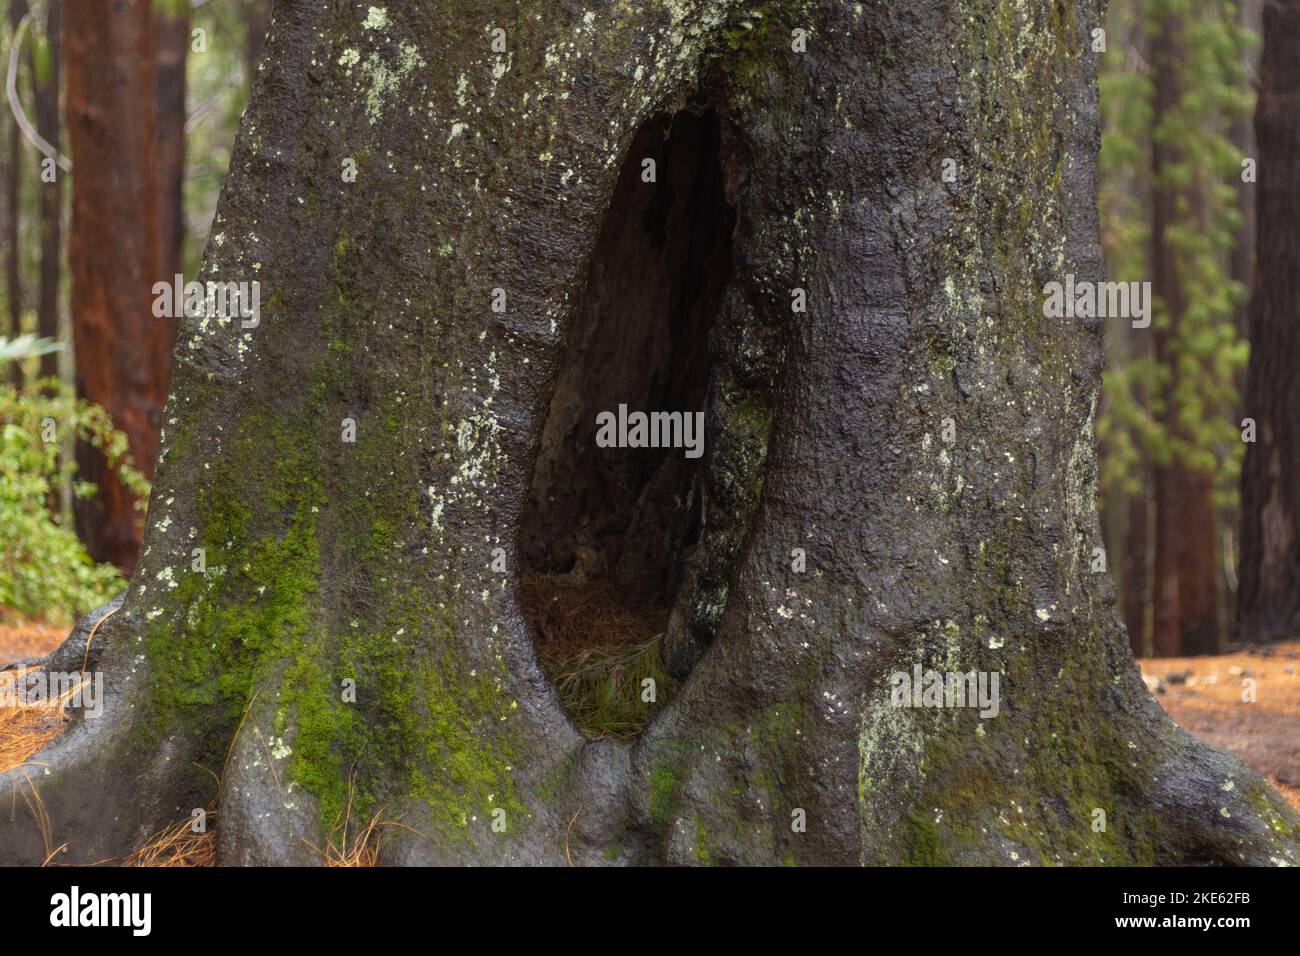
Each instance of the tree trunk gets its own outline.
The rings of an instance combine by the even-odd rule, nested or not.
[[[108,410],[117,428],[127,435],[132,460],[147,477],[153,472],[170,360],[167,323],[152,316],[153,284],[159,280],[157,194],[154,173],[154,73],[149,0],[127,0],[109,5],[95,0],[70,0],[67,6],[65,44],[67,59],[67,128],[74,169],[70,260],[72,268],[72,319],[78,394]],[[83,443],[77,453],[80,476],[98,486],[94,497],[76,503],[77,529],[92,556],[131,569],[140,541],[133,499],[108,469],[102,453]]]
[[[168,280],[184,271],[183,252],[185,229],[183,202],[186,145],[185,126],[187,116],[186,97],[186,63],[190,42],[189,2],[185,1],[171,6],[155,2],[153,30],[156,95],[155,176],[158,193],[160,279]],[[167,324],[165,351],[169,358],[175,338],[175,321],[169,318],[156,320]]]
[[[1241,218],[1231,253],[1230,272],[1232,278],[1243,283],[1245,290],[1253,290],[1255,286],[1254,272],[1255,268],[1257,226],[1255,185],[1240,179],[1236,184],[1237,205]],[[1253,117],[1248,111],[1244,111],[1233,123],[1231,140],[1244,157],[1258,158],[1255,139]],[[1262,8],[1264,0],[1239,0],[1237,22],[1240,28],[1262,37]],[[1243,54],[1243,66],[1248,82],[1253,86],[1258,82],[1258,51],[1248,47]],[[1249,341],[1249,298],[1244,298],[1236,310],[1235,322],[1241,339]],[[1246,376],[1245,369],[1238,371],[1236,385],[1239,394],[1245,394]]]
[[[246,44],[245,55],[246,72],[250,85],[256,73],[266,35],[270,16],[271,0],[243,0],[243,12]]]
[[[777,863],[1296,862],[1300,820],[1266,784],[1236,761],[1189,739],[1146,693],[1127,648],[1108,577],[1090,569],[1098,539],[1093,426],[1101,360],[1100,321],[1043,318],[1042,287],[1067,273],[1097,281],[1095,3],[555,5],[543,14],[484,21],[413,0],[382,7],[276,4],[263,71],[241,127],[203,275],[222,281],[261,280],[259,326],[185,317],[142,560],[122,607],[98,629],[91,666],[107,673],[105,705],[39,757],[49,773],[33,777],[61,860],[109,859],[215,800],[222,864],[320,862],[308,844],[381,810],[382,863]],[[712,321],[695,541],[668,534],[713,573],[729,561],[726,591],[690,677],[635,742],[585,739],[568,721],[539,666],[519,602],[516,552],[570,344],[657,341],[640,323],[662,320],[661,291],[639,281],[636,248],[649,249],[643,279],[675,283],[669,316],[698,318],[710,292],[659,264],[672,259],[684,225],[727,239],[731,273]],[[983,721],[971,708],[893,707],[893,675],[916,668],[999,673],[1002,707]],[[0,820],[0,860],[40,862],[42,833],[18,803]],[[667,351],[693,356],[699,330],[678,326]],[[730,488],[738,513],[720,513],[715,496]]]
[[[1134,656],[1140,657],[1147,653],[1146,636],[1147,610],[1151,602],[1148,573],[1150,565],[1150,538],[1149,495],[1145,484],[1128,498],[1128,502],[1124,557],[1123,615]]]
[[[1242,534],[1238,618],[1240,639],[1253,643],[1300,635],[1300,377],[1295,373],[1300,361],[1300,233],[1300,115],[1296,110],[1300,89],[1300,63],[1294,53],[1300,45],[1300,0],[1271,0],[1264,5],[1264,37],[1255,121],[1258,154],[1257,213],[1258,228],[1256,285],[1250,308],[1250,360],[1244,413],[1256,422],[1256,442],[1247,446],[1242,478]]]
[[[1148,443],[1144,440],[1136,445],[1140,457],[1135,468],[1138,478],[1138,486],[1128,498],[1123,557],[1123,584],[1120,590],[1123,603],[1123,616],[1134,657],[1140,657],[1149,653],[1148,632],[1148,612],[1152,605],[1151,570],[1152,566],[1151,461]],[[1130,327],[1124,333],[1128,350],[1128,361],[1131,365],[1149,357],[1151,346],[1149,330]],[[1143,382],[1134,382],[1132,398],[1139,409],[1150,409],[1150,398]]]
[[[1152,592],[1153,602],[1153,652],[1159,656],[1176,656],[1182,652],[1180,561],[1185,483],[1175,447],[1181,431],[1176,400],[1179,375],[1177,328],[1185,307],[1169,232],[1176,219],[1177,191],[1169,183],[1169,167],[1180,160],[1168,137],[1152,136],[1152,159],[1151,269],[1153,294],[1164,308],[1164,322],[1156,321],[1153,334],[1155,359],[1167,376],[1157,416],[1164,438],[1164,447],[1153,466],[1154,548]],[[1152,129],[1158,129],[1181,99],[1180,72],[1182,64],[1179,18],[1165,15],[1151,41],[1151,61],[1154,78]]]
[[[1181,652],[1189,655],[1220,653],[1219,587],[1221,552],[1217,530],[1217,516],[1213,498],[1214,474],[1185,465],[1180,471],[1183,511],[1176,518],[1182,523],[1179,558],[1180,618],[1180,636]]]
[[[10,115],[7,171],[5,179],[6,202],[5,265],[7,299],[9,312],[9,336],[15,338],[22,334],[22,304],[23,300],[20,251],[19,244],[22,137],[17,121]],[[10,36],[14,37],[18,26],[27,12],[26,0],[10,0],[9,9]],[[23,371],[20,362],[11,362],[10,372],[15,389],[23,385]]]
[[[59,303],[62,248],[62,216],[63,208],[61,171],[54,169],[54,180],[48,182],[40,177],[41,252],[39,282],[38,329],[41,336],[55,339],[59,338]],[[61,0],[47,0],[46,42],[49,56],[41,65],[32,59],[34,111],[37,133],[58,151],[60,142],[59,94],[61,71],[61,49],[62,43]],[[41,377],[57,377],[59,373],[58,353],[50,353],[41,357],[40,371]]]
[[[1186,460],[1178,463],[1181,509],[1175,518],[1180,523],[1178,561],[1180,646],[1182,653],[1191,655],[1219,653],[1220,647],[1219,589],[1220,573],[1220,553],[1214,497],[1214,473]],[[1202,175],[1194,175],[1184,191],[1192,225],[1204,234],[1208,226],[1206,219],[1206,185]],[[1167,401],[1173,406],[1178,402],[1176,392],[1185,376],[1197,378],[1212,375],[1203,360],[1192,358],[1194,374],[1189,375],[1181,355],[1176,359],[1178,370],[1172,372]],[[1184,422],[1179,425],[1178,437],[1193,448],[1193,437]],[[1180,260],[1177,281],[1186,290],[1184,274],[1190,267]],[[1183,308],[1188,305],[1190,296],[1183,290],[1176,299]],[[1180,311],[1175,319],[1176,326],[1181,325],[1184,313]],[[1189,333],[1182,332],[1179,339],[1185,339]]]

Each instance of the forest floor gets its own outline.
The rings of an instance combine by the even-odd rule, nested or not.
[[[59,645],[70,633],[71,627],[38,623],[15,622],[0,611],[0,666],[18,660],[43,656]]]
[[[1172,718],[1189,733],[1215,748],[1228,751],[1271,781],[1300,813],[1300,641],[1290,641],[1221,655],[1186,658],[1145,658],[1138,661],[1145,683]],[[69,628],[54,625],[14,623],[0,615],[0,664],[46,654],[66,638]],[[1242,700],[1253,690],[1254,701]]]
[[[1138,661],[1145,682],[1169,715],[1187,732],[1213,747],[1230,752],[1271,781],[1300,813],[1300,641],[1286,641],[1221,655],[1183,658],[1146,658]],[[1253,693],[1254,701],[1243,700]]]

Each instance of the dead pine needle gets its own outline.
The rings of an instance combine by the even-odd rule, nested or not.
[[[123,861],[124,866],[151,867],[198,867],[215,865],[215,828],[205,825],[204,832],[196,833],[193,828],[193,819],[189,819],[161,831]],[[211,807],[206,810],[205,817],[207,824],[211,824],[217,812]]]
[[[552,576],[534,573],[523,576],[520,591],[522,609],[535,630],[540,663],[579,729],[595,737],[630,738],[640,733],[677,686],[662,661],[662,641],[668,615],[667,609],[655,607],[630,607],[622,603],[615,588],[607,582],[592,579],[579,583],[564,583]]]

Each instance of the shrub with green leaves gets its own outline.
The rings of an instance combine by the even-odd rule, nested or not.
[[[94,563],[76,535],[60,493],[67,486],[80,498],[94,493],[94,484],[77,480],[75,462],[68,450],[73,438],[84,440],[101,451],[124,485],[137,496],[141,508],[147,497],[148,483],[129,461],[126,436],[114,428],[108,413],[98,406],[74,398],[67,386],[48,378],[17,391],[11,386],[0,386],[0,609],[63,624],[109,599],[125,585],[121,574],[113,565]]]

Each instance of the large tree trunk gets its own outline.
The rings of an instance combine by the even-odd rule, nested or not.
[[[62,227],[63,201],[61,172],[55,169],[53,180],[46,182],[44,175],[40,179],[41,255],[39,280],[38,329],[41,336],[57,339],[59,335],[59,303],[62,250]],[[60,87],[62,34],[62,0],[46,0],[46,40],[48,55],[39,65],[34,56],[32,61],[34,110],[37,133],[58,151],[60,142],[59,91]],[[57,377],[59,373],[58,354],[52,352],[41,357],[41,376]]]
[[[134,463],[147,477],[153,474],[171,353],[167,321],[154,318],[152,285],[160,279],[154,148],[154,78],[150,0],[125,0],[110,4],[94,0],[69,0],[66,11],[67,127],[73,165],[73,209],[69,255],[72,269],[72,318],[78,394],[108,410],[117,428],[126,434]],[[99,451],[82,442],[77,451],[79,475],[98,486],[94,497],[76,503],[77,529],[92,556],[131,569],[140,543],[133,496],[119,483]]]
[[[1250,310],[1251,351],[1244,413],[1256,421],[1256,442],[1247,446],[1242,478],[1242,528],[1240,585],[1238,603],[1239,636],[1244,641],[1261,642],[1300,634],[1300,374],[1300,230],[1300,111],[1297,107],[1300,85],[1300,0],[1271,0],[1264,5],[1264,38],[1255,121],[1258,154],[1257,215],[1258,229],[1256,283]]]
[[[1089,570],[1097,535],[1093,416],[1100,381],[1100,321],[1043,318],[1044,282],[1098,278],[1094,3],[936,3],[742,7],[717,0],[546,11],[497,21],[411,0],[377,8],[279,2],[213,231],[204,276],[264,283],[260,326],[183,318],[164,445],[141,563],[122,608],[98,629],[91,658],[108,675],[106,707],[40,755],[50,772],[32,777],[63,859],[109,859],[215,799],[221,863],[307,863],[349,806],[363,820],[377,809],[406,825],[384,830],[382,862],[737,863],[1297,862],[1298,818],[1257,775],[1181,733],[1146,693],[1128,651],[1107,576]],[[663,346],[639,324],[662,319],[658,289],[637,283],[637,243],[671,259],[681,239],[672,195],[689,181],[700,191],[685,223],[729,238],[730,274],[712,328],[697,566],[730,571],[694,670],[637,741],[587,740],[570,725],[540,669],[518,601],[521,532],[537,464],[563,438],[544,434],[554,386],[583,361],[569,344],[646,341],[645,362],[660,363]],[[917,667],[1002,673],[1001,713],[891,707],[891,674]],[[0,860],[40,862],[46,843],[20,802],[0,823]],[[709,289],[679,287],[684,315],[694,315]],[[737,514],[719,514],[716,497],[733,484],[762,492],[732,492]],[[657,183],[639,181],[642,159],[659,157]],[[493,53],[491,25],[505,29],[508,52]],[[678,283],[650,259],[644,279]],[[808,312],[791,312],[792,289],[807,291]],[[792,29],[807,30],[808,52],[792,52]],[[806,549],[807,571],[792,571],[791,549]],[[493,571],[495,548],[509,552],[509,572]],[[944,158],[956,160],[957,183],[943,182]],[[625,214],[649,196],[653,216]]]

